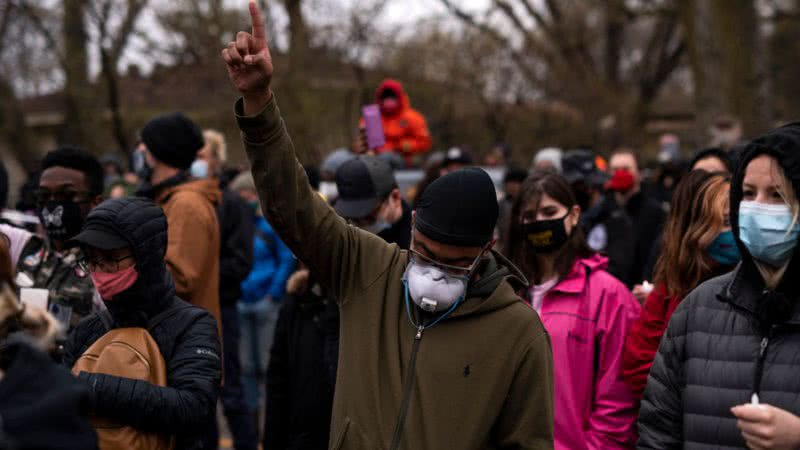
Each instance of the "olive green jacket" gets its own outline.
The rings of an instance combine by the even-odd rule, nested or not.
[[[525,284],[523,275],[497,253],[484,265],[494,272],[483,274],[463,303],[450,316],[433,327],[419,330],[410,323],[408,311],[417,314],[412,302],[408,310],[403,278],[409,254],[375,236],[348,225],[310,188],[274,99],[256,116],[244,117],[241,99],[234,107],[264,212],[282,239],[341,303],[340,348],[330,447],[337,450],[392,450],[553,449],[553,362],[548,336],[537,314],[515,294]]]

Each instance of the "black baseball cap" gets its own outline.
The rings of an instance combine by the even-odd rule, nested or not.
[[[88,218],[79,234],[67,242],[67,246],[74,246],[79,245],[83,247],[89,246],[104,250],[112,250],[127,247],[131,245],[127,240],[108,223],[106,221],[94,220]]]
[[[447,151],[443,165],[446,166],[453,164],[472,165],[472,158],[470,154],[464,150],[458,147],[453,147]]]
[[[389,195],[398,186],[392,169],[384,160],[371,156],[360,156],[341,165],[336,172],[335,179],[338,192],[338,198],[334,206],[337,213],[344,218],[353,219],[359,219],[369,216]]]
[[[608,175],[597,168],[595,155],[592,151],[583,149],[571,150],[565,153],[562,159],[562,173],[567,182],[571,184],[582,182],[591,186],[601,186],[611,178]]]

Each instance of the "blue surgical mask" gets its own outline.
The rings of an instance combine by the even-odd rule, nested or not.
[[[757,260],[775,267],[780,267],[791,258],[797,243],[800,227],[796,223],[792,225],[793,215],[789,205],[772,205],[748,201],[744,201],[740,203],[739,220],[740,238],[753,257]]]
[[[196,179],[204,179],[208,178],[209,174],[209,169],[207,161],[198,159],[194,161],[190,168],[191,176]]]
[[[736,264],[740,261],[741,257],[740,253],[735,241],[734,234],[730,230],[719,233],[707,250],[708,255],[717,262],[724,266],[731,266]]]

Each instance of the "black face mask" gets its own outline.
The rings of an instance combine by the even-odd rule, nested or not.
[[[546,254],[551,253],[559,249],[566,243],[568,236],[564,225],[564,221],[568,215],[568,213],[561,218],[557,219],[538,221],[523,225],[523,232],[526,237],[528,242],[536,252]]]
[[[84,221],[81,210],[80,204],[70,200],[63,200],[61,201],[48,201],[39,209],[39,217],[44,228],[50,240],[65,241],[77,235],[80,231]]]

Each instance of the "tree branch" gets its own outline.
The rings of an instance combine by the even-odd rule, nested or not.
[[[38,13],[35,9],[24,0],[22,0],[19,5],[20,10],[27,16],[37,31],[39,31],[52,49],[55,54],[59,64],[63,67],[66,63],[64,54],[59,50],[59,46],[56,39],[50,31],[45,25]]]

